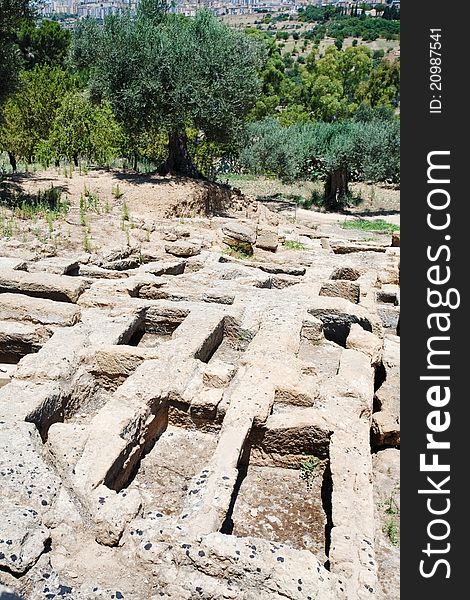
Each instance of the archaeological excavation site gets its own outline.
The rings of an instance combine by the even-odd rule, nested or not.
[[[72,204],[62,228],[62,244],[46,242],[28,231],[0,240],[0,595],[3,600],[115,600],[396,600],[399,596],[399,307],[400,234],[370,234],[339,226],[344,217],[303,210],[280,210],[226,189],[220,203],[207,191],[183,206],[173,185],[174,209],[152,210],[150,202],[139,206],[137,188],[121,184],[129,206],[123,215],[121,199],[111,198],[105,211],[92,210],[83,218],[84,207]]]

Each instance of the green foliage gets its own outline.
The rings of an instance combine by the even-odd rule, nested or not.
[[[357,94],[357,98],[368,103],[373,107],[379,106],[394,107],[398,107],[400,98],[400,70],[398,61],[391,63],[385,60],[381,60],[376,68],[370,74],[368,79],[362,82],[358,87]]]
[[[300,8],[298,12],[298,20],[302,22],[327,21],[334,16],[339,14],[339,10],[336,8],[331,6],[321,7],[310,5],[305,8]]]
[[[100,215],[100,206],[101,202],[99,196],[93,192],[85,185],[82,193],[80,197],[80,213],[85,213],[90,210]]]
[[[291,240],[285,240],[284,244],[283,244],[286,249],[299,250],[305,250],[306,246],[302,243]]]
[[[313,54],[307,58],[307,65],[308,73],[304,77],[304,84],[305,88],[304,95],[306,103],[311,109],[315,118],[323,120],[335,120],[346,116],[354,110],[357,99],[357,89],[362,82],[368,79],[373,67],[373,63],[370,50],[365,46],[350,47],[342,51],[333,46],[329,46],[325,52],[324,56],[317,60]]]
[[[123,201],[121,209],[121,218],[123,222],[126,221],[130,221],[130,213],[128,204],[124,201]]]
[[[394,546],[399,546],[399,542],[400,542],[399,538],[398,527],[395,519],[390,517],[387,521],[384,527],[384,532],[387,536],[390,542]]]
[[[307,486],[307,490],[310,491],[313,486],[313,481],[317,473],[317,468],[319,464],[319,459],[313,456],[306,459],[300,463],[299,471],[301,479],[305,481]]]
[[[17,89],[19,84],[19,72],[22,66],[22,60],[21,53],[16,42],[16,36],[23,20],[32,18],[33,14],[31,6],[32,3],[28,0],[0,0],[0,106],[1,107],[11,93]]]
[[[244,117],[253,105],[260,90],[258,70],[261,65],[262,47],[249,37],[230,28],[217,20],[207,12],[201,10],[193,20],[176,15],[166,15],[156,20],[141,13],[135,18],[128,14],[109,16],[101,29],[89,22],[77,28],[71,55],[78,68],[92,65],[90,86],[93,97],[103,97],[108,100],[127,134],[135,135],[153,127],[163,128],[170,134],[168,151],[180,160],[188,144],[184,133],[187,126],[191,125],[202,131],[209,140],[223,142],[228,141],[240,130]]]
[[[386,106],[379,106],[373,107],[366,102],[362,102],[359,106],[354,115],[354,120],[360,122],[364,123],[368,123],[378,121],[391,121],[395,119],[394,112],[390,107]]]
[[[23,71],[20,76],[21,89],[6,102],[3,113],[4,122],[0,132],[0,143],[3,148],[24,159],[31,163],[39,144],[48,138],[52,124],[65,94],[69,93],[77,87],[77,81],[60,68],[45,65],[29,71]]]
[[[358,219],[344,221],[340,226],[344,229],[348,229],[368,231],[372,231],[388,233],[399,231],[400,227],[399,226],[385,221],[381,219],[374,220],[362,219],[358,218]]]
[[[89,254],[90,254],[93,250],[91,242],[91,238],[88,231],[85,231],[84,233],[82,245],[83,251]]]
[[[70,207],[68,202],[62,200],[62,192],[61,188],[52,185],[44,190],[40,190],[34,195],[19,194],[7,199],[7,204],[13,209],[13,213],[19,218],[24,219],[30,219],[36,216],[40,216],[55,215],[56,218],[61,215],[66,215]]]
[[[388,498],[386,499],[385,504],[385,510],[386,514],[391,515],[398,515],[400,512],[397,504],[395,498],[395,490],[393,490]]]
[[[389,39],[399,39],[400,25],[398,20],[392,20],[372,17],[360,18],[347,16],[343,16],[335,19],[327,25],[327,35],[335,38],[340,37],[344,38],[349,37],[362,37],[364,41],[372,41],[378,39],[379,37]]]
[[[119,199],[124,195],[124,193],[120,188],[119,183],[117,183],[112,189],[112,194],[114,198]]]
[[[252,253],[248,251],[247,247],[241,244],[237,246],[234,245],[224,250],[223,253],[240,260],[248,260],[252,259]]]
[[[122,143],[122,137],[121,130],[113,115],[110,105],[106,102],[96,105],[92,104],[83,94],[77,93],[66,95],[57,111],[49,136],[40,149],[41,158],[46,162],[62,159],[72,161],[78,166],[79,160],[93,161],[100,165],[106,165],[119,155]]]
[[[273,174],[288,182],[303,179],[314,179],[321,176],[325,179],[325,190],[324,199],[326,208],[337,208],[349,202],[348,183],[352,176],[372,181],[395,180],[399,177],[400,134],[398,121],[347,122],[329,123],[325,122],[297,124],[283,128],[276,120],[266,119],[250,125],[245,143],[240,155],[241,164],[252,173],[261,174]]]
[[[385,534],[393,546],[399,546],[400,542],[397,518],[399,518],[400,512],[399,507],[395,499],[396,487],[383,504],[384,512],[388,517],[383,528]]]
[[[318,57],[316,48],[305,58],[301,56],[295,61],[292,53],[286,52],[282,57],[279,47],[266,33],[261,33],[255,30],[248,30],[249,35],[263,41],[268,49],[267,59],[260,73],[263,82],[262,93],[250,115],[250,120],[255,121],[267,117],[273,117],[285,125],[312,120],[331,121],[344,120],[353,117],[361,104],[366,103],[372,107],[381,106],[396,108],[399,103],[399,64],[383,60],[364,46],[353,46],[342,50],[334,46],[328,47],[323,56]]]
[[[38,25],[29,20],[24,20],[17,34],[17,44],[23,57],[24,65],[26,69],[31,69],[37,66],[46,65],[61,67],[65,67],[65,63],[70,45],[71,35],[69,31],[61,26],[58,22],[49,20],[44,20]]]

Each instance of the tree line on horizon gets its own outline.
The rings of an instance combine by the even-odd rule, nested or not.
[[[253,28],[238,32],[203,10],[193,18],[168,13],[165,0],[141,0],[137,14],[123,13],[107,17],[103,23],[90,19],[80,21],[71,33],[55,21],[36,20],[31,2],[25,0],[0,0],[0,104],[0,150],[7,152],[14,171],[18,159],[50,165],[64,160],[77,165],[82,161],[104,166],[123,156],[136,168],[140,157],[156,163],[160,173],[176,173],[192,177],[211,176],[216,160],[227,157],[245,172],[277,176],[287,181],[320,178],[325,182],[324,205],[335,209],[348,201],[350,179],[399,181],[399,64],[387,60],[361,45],[342,50],[332,45],[321,57],[313,50],[303,61],[286,52],[284,56],[274,38]]]

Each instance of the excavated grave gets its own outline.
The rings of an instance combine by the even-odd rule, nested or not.
[[[260,251],[253,236],[254,258],[246,260],[224,254],[223,235],[241,235],[236,220],[219,218],[209,223],[196,221],[182,234],[164,232],[155,250],[113,249],[83,262],[79,254],[24,262],[11,257],[0,258],[0,442],[3,448],[1,470],[0,581],[26,599],[41,600],[58,597],[80,600],[104,598],[189,600],[196,597],[218,599],[346,600],[397,597],[396,549],[384,533],[384,493],[394,493],[399,436],[397,379],[399,342],[394,330],[399,312],[398,249],[335,240],[330,226],[329,245],[321,244],[322,231],[305,238],[305,251]],[[273,243],[277,226],[264,209],[252,223],[246,211],[243,226],[258,234],[269,228]],[[172,259],[164,248],[170,244],[201,250],[197,256]],[[392,463],[393,477],[387,478],[387,460]]]

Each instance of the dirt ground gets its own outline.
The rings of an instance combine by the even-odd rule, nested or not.
[[[240,189],[245,194],[267,201],[281,201],[288,202],[294,206],[296,196],[305,201],[310,199],[313,193],[321,193],[322,185],[318,182],[305,181],[292,184],[286,184],[277,179],[239,175],[234,175],[227,178],[229,184]],[[350,188],[352,195],[360,199],[357,205],[348,209],[348,213],[356,215],[380,216],[399,213],[400,209],[400,191],[397,185],[389,184],[351,183]],[[311,211],[318,212],[313,205]]]
[[[150,243],[156,224],[164,224],[165,219],[177,218],[181,221],[205,216],[207,212],[222,214],[231,210],[239,210],[252,200],[261,200],[268,208],[285,216],[288,220],[314,226],[323,225],[337,229],[344,220],[359,217],[385,220],[399,225],[399,190],[392,186],[360,184],[352,184],[353,192],[365,199],[360,204],[343,213],[328,213],[313,206],[309,209],[300,208],[294,198],[307,198],[320,189],[318,182],[302,182],[289,186],[279,181],[262,177],[256,178],[242,176],[229,178],[227,182],[235,191],[228,186],[182,178],[141,175],[116,171],[92,170],[85,172],[74,171],[70,178],[56,168],[32,173],[9,176],[0,187],[0,194],[34,197],[37,193],[53,187],[61,191],[61,202],[70,205],[66,214],[45,214],[25,215],[4,203],[0,205],[0,236],[2,243],[12,251],[17,247],[19,252],[45,253],[53,256],[72,250],[81,250],[87,254],[99,253],[109,246],[144,246]],[[349,237],[345,230],[342,235]]]
[[[208,212],[223,213],[237,203],[237,197],[229,188],[208,182],[196,181],[190,179],[99,170],[91,170],[86,173],[75,171],[70,178],[56,168],[32,173],[9,176],[0,186],[0,198],[17,196],[17,204],[24,195],[34,198],[39,191],[43,192],[53,187],[61,191],[61,202],[70,205],[66,214],[47,214],[25,215],[19,210],[12,210],[4,200],[0,206],[0,237],[7,246],[26,246],[33,252],[44,250],[52,255],[80,248],[86,253],[95,253],[110,245],[111,240],[115,246],[139,245],[151,241],[151,236],[156,222],[177,217],[182,220],[203,216]]]

